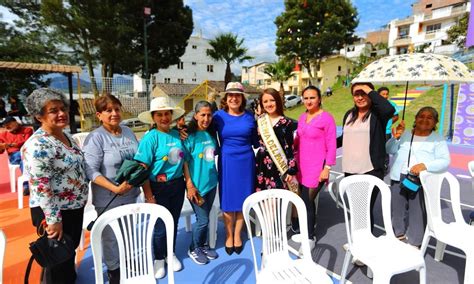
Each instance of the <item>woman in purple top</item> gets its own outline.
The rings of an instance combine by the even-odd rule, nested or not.
[[[332,115],[321,108],[321,92],[317,87],[311,86],[307,86],[302,93],[303,101],[307,111],[301,115],[298,121],[297,134],[295,140],[295,155],[299,168],[297,175],[298,182],[300,182],[301,196],[306,205],[308,218],[308,237],[312,242],[314,238],[315,212],[314,200],[320,190],[329,177],[329,171],[336,162],[336,128],[335,121]]]
[[[219,191],[221,206],[223,213],[226,232],[225,250],[230,256],[234,251],[239,255],[243,248],[243,243],[241,237],[241,231],[244,223],[243,222],[242,208],[244,200],[254,191],[255,181],[255,158],[252,146],[258,144],[256,128],[256,123],[253,116],[250,112],[245,111],[246,100],[243,86],[237,82],[231,82],[227,85],[224,98],[221,101],[221,109],[214,114],[213,121],[217,129],[221,150],[218,160]]]

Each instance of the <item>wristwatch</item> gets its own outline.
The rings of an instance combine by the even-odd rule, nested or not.
[[[329,170],[331,170],[331,166],[327,165],[324,166],[324,167]]]

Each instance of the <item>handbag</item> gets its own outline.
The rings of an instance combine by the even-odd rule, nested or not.
[[[413,133],[411,138],[410,145],[410,146],[407,165],[408,172],[404,179],[401,182],[400,186],[405,189],[413,192],[417,192],[419,190],[421,186],[421,182],[419,176],[417,176],[409,172],[409,165],[411,153],[411,149],[414,135]]]
[[[72,239],[68,235],[64,234],[61,240],[48,238],[45,229],[46,223],[44,219],[37,228],[37,233],[39,237],[36,241],[30,243],[29,248],[32,254],[29,260],[25,274],[25,282],[27,284],[33,260],[35,260],[42,268],[52,268],[74,257],[75,251],[75,247]]]

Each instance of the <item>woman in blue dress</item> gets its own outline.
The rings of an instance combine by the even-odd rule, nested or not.
[[[243,244],[241,236],[241,232],[244,222],[242,212],[243,201],[254,191],[255,179],[255,157],[252,145],[258,148],[258,141],[256,127],[256,123],[252,114],[245,110],[246,103],[246,99],[243,87],[239,82],[230,82],[226,88],[225,95],[221,102],[220,110],[215,113],[213,120],[217,129],[221,150],[218,161],[219,185],[219,193],[226,231],[225,250],[230,256],[234,251],[239,255],[243,248]]]

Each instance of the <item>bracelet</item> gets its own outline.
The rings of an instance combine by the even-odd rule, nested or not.
[[[326,165],[323,167],[329,170],[331,170],[331,166],[327,165]]]
[[[151,201],[155,199],[156,198],[152,195],[151,197],[145,198],[145,201]]]

